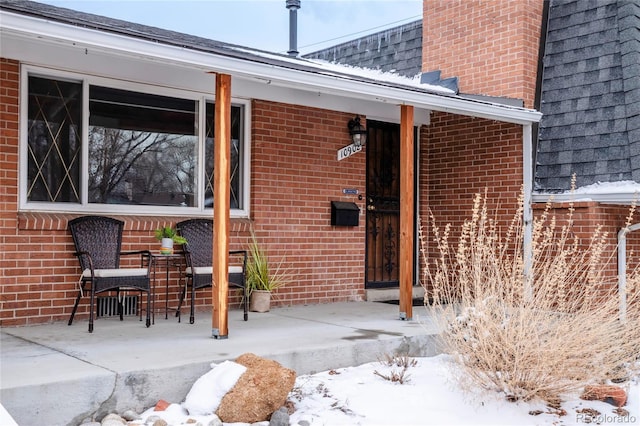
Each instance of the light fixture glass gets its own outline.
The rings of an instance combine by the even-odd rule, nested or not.
[[[367,131],[365,127],[361,124],[359,115],[352,119],[348,123],[349,132],[353,143],[356,147],[360,147],[366,144]]]

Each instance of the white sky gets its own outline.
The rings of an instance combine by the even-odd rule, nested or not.
[[[289,14],[285,0],[37,0],[39,2],[190,34],[224,42],[281,53],[285,53],[289,48]],[[301,8],[297,11],[298,51],[302,54],[312,52],[373,33],[421,19],[422,15],[422,0],[301,0]]]

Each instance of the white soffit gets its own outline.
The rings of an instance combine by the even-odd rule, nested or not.
[[[0,41],[4,38],[2,34],[60,43],[78,48],[97,50],[116,55],[136,58],[147,61],[164,62],[208,72],[218,72],[260,81],[276,86],[349,97],[370,102],[397,105],[405,104],[420,108],[520,124],[527,124],[540,121],[541,114],[533,110],[464,99],[454,96],[437,95],[414,88],[402,88],[383,82],[364,81],[357,77],[321,70],[307,71],[292,68],[285,60],[280,64],[267,63],[252,60],[232,57],[154,42],[123,35],[80,27],[4,11],[0,11]]]

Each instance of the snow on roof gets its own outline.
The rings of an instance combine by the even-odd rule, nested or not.
[[[436,93],[454,95],[457,93],[450,89],[436,85],[421,83],[419,74],[411,78],[400,75],[396,73],[357,67],[348,65],[344,65],[320,60],[308,60],[317,63],[327,70],[335,70],[339,72],[343,72],[352,74],[381,81],[424,89]]]
[[[633,181],[600,182],[599,182],[574,189],[556,193],[548,193],[539,191],[533,194],[534,202],[545,202],[551,200],[558,202],[590,202],[594,201],[611,204],[624,204],[626,205],[637,202],[640,197],[640,183]]]
[[[345,74],[353,76],[416,88],[429,91],[434,93],[448,95],[456,95],[455,91],[438,85],[426,84],[420,82],[420,75],[411,78],[400,75],[396,73],[335,63],[317,59],[312,59],[286,56],[278,54],[257,50],[245,48],[233,48],[233,50],[278,61],[287,62],[297,65],[305,65],[317,69],[319,72]]]
[[[599,182],[578,188],[572,191],[565,191],[564,194],[597,194],[620,193],[632,194],[636,193],[640,194],[640,184],[634,181],[619,181],[617,182]]]

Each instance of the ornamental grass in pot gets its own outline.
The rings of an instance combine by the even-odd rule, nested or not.
[[[271,293],[275,290],[287,284],[288,280],[288,274],[281,268],[282,261],[273,267],[265,250],[258,241],[256,235],[252,232],[248,249],[249,253],[249,257],[246,268],[246,274],[247,288],[250,299],[250,311],[255,312],[268,312],[270,308]]]

